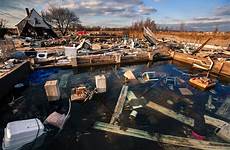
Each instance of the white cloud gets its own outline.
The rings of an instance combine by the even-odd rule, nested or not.
[[[1,10],[4,10],[8,12],[8,13],[12,13],[18,17],[22,18],[26,15],[25,11],[25,7],[31,8],[35,8],[39,13],[42,10],[47,10],[49,6],[52,6],[68,8],[74,11],[79,16],[82,21],[84,23],[83,19],[89,16],[100,16],[109,19],[117,17],[124,18],[130,21],[131,22],[133,18],[138,18],[148,16],[156,12],[156,9],[153,8],[144,4],[143,0],[51,0],[53,1],[45,0],[19,0],[15,1],[7,0],[1,0],[2,5],[0,7]],[[14,24],[20,20],[15,19],[17,20],[10,19],[10,24]],[[94,17],[91,22],[95,21]],[[112,24],[114,23],[109,23]]]

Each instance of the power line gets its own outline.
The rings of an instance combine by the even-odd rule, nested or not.
[[[5,15],[6,15],[10,16],[14,18],[20,19],[22,19],[18,17],[8,13],[4,12],[0,10],[0,14]]]

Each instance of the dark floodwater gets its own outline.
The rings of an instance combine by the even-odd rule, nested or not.
[[[148,101],[152,101],[198,120],[204,114],[208,114],[212,116],[219,117],[214,114],[229,94],[230,88],[229,81],[216,78],[218,82],[216,86],[210,91],[201,91],[190,86],[188,82],[191,74],[195,75],[199,73],[204,75],[207,73],[194,70],[177,62],[165,61],[153,63],[124,66],[111,66],[82,69],[53,69],[41,70],[33,72],[28,79],[24,82],[27,87],[23,90],[15,91],[7,98],[11,101],[13,96],[16,98],[22,96],[24,97],[14,103],[2,104],[0,108],[1,114],[0,119],[1,139],[3,135],[3,130],[7,123],[11,121],[38,117],[42,122],[52,111],[66,112],[71,88],[78,85],[83,84],[91,88],[95,87],[95,81],[94,76],[100,74],[105,74],[107,81],[107,91],[105,94],[95,95],[92,100],[82,104],[72,103],[71,115],[64,128],[58,135],[47,136],[45,141],[39,150],[68,150],[77,149],[81,150],[102,149],[110,150],[133,149],[137,150],[144,149],[162,149],[166,148],[171,150],[172,146],[167,146],[150,141],[124,136],[114,134],[96,130],[92,128],[95,121],[109,122],[118,98],[123,83],[123,75],[126,70],[132,70],[137,77],[141,77],[141,74],[146,71],[155,71],[161,75],[160,81],[153,81],[145,83],[128,83],[129,89],[135,93],[137,97],[143,97]],[[184,132],[190,128],[178,122],[146,107],[143,107],[137,110],[138,114],[135,119],[129,120],[130,109],[124,109],[122,114],[120,123],[122,126],[135,128],[148,131],[149,133],[156,132],[164,134],[168,134],[186,137],[188,135]],[[67,79],[66,85],[61,88],[62,99],[56,103],[48,103],[43,86],[45,81],[55,79],[64,80]],[[199,126],[192,130],[205,134],[208,139],[222,141],[213,134],[213,128],[206,126]],[[173,87],[163,81],[165,77],[178,77],[183,82],[177,82]],[[210,95],[212,95],[212,103],[216,108],[211,111],[206,109],[205,105]],[[187,88],[192,91],[193,96],[182,96],[178,88]]]

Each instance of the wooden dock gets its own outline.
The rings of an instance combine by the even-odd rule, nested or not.
[[[123,86],[121,90],[120,95],[117,102],[116,106],[114,110],[114,112],[111,118],[110,123],[111,124],[117,124],[117,122],[121,113],[122,113],[123,107],[126,99],[128,88],[128,86],[124,85]]]
[[[130,128],[125,129],[127,130],[121,130],[121,127],[119,126],[106,123],[102,122],[96,122],[93,128],[95,129],[118,134],[123,135],[139,138],[153,141],[163,143],[170,144],[178,146],[187,147],[198,149],[207,150],[229,150],[230,148],[230,144],[226,143],[222,143],[216,142],[192,139],[188,138],[162,134],[154,133],[149,134],[149,132],[141,130]]]

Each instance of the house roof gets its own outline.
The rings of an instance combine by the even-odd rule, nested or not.
[[[47,29],[51,29],[51,25],[46,22],[38,12],[34,9],[32,9],[29,14],[30,15],[28,15],[17,24],[16,25],[21,33],[23,29],[27,23],[31,25],[33,27],[38,27]]]

